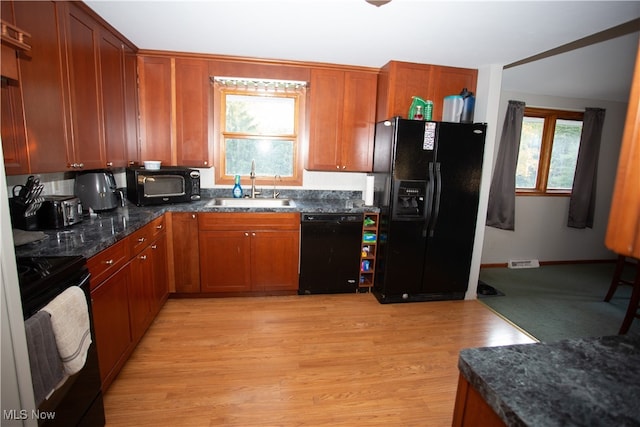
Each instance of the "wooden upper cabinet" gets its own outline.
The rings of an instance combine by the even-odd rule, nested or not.
[[[125,112],[126,128],[125,126],[127,145],[126,143],[127,157],[127,164],[130,165],[140,161],[140,156],[139,133],[138,134],[139,122],[138,93],[138,71],[137,64],[138,62],[136,52],[126,45],[124,51],[124,62],[125,72],[124,76],[125,92]]]
[[[127,120],[125,60],[124,45],[118,38],[109,33],[103,32],[100,37],[99,46],[101,78],[101,86],[104,126],[104,132],[106,159],[105,167],[123,167],[128,164],[129,156],[128,150],[129,138],[127,126]],[[135,138],[131,143],[136,143]]]
[[[139,95],[140,117],[140,151],[141,161],[148,160],[160,160],[166,165],[176,164],[172,155],[172,68],[172,59],[168,57],[146,56],[139,56],[138,61],[139,82],[140,86]]]
[[[434,104],[432,120],[438,121],[442,119],[443,103],[444,96],[459,94],[465,87],[470,91],[475,93],[477,82],[477,70],[397,61],[391,61],[380,69],[378,80],[376,121],[381,121],[397,115],[407,119],[413,96],[417,96],[425,100],[431,100]]]
[[[67,152],[67,139],[69,134],[66,108],[67,104],[62,53],[64,49],[62,35],[59,29],[59,23],[62,19],[62,3],[45,1],[41,2],[29,2],[20,1],[13,2],[16,24],[32,35],[30,60],[21,60],[19,64],[23,111],[16,114],[23,113],[27,131],[27,141],[29,154],[30,172],[37,173],[58,172],[67,170],[69,156]]]
[[[10,135],[9,129],[25,128],[28,166],[25,170],[17,150],[19,139],[13,138],[9,143],[11,147],[7,169],[7,173],[45,173],[72,170],[103,168],[107,166],[124,166],[130,156],[130,142],[137,144],[137,108],[125,109],[125,105],[136,104],[136,66],[127,68],[124,61],[124,39],[107,27],[81,2],[59,2],[49,1],[27,2],[3,2],[3,14],[6,9],[5,4],[12,4],[16,25],[31,34],[31,49],[28,59],[19,60],[21,99],[14,92],[11,99],[5,97],[3,89],[3,135]],[[11,126],[4,119],[5,109],[14,118],[24,117],[24,123],[14,120]],[[133,80],[133,87],[125,86],[127,71]],[[127,46],[128,52],[135,54],[132,47]]]
[[[631,89],[616,178],[605,243],[607,247],[618,254],[640,259],[640,170],[638,166],[640,162],[640,43],[638,48],[634,74]]]
[[[67,23],[67,62],[71,100],[70,107],[73,134],[71,139],[73,157],[70,163],[71,169],[93,169],[102,168],[106,166],[105,153],[100,86],[99,79],[99,58],[100,30],[95,20],[74,4],[67,3],[68,8]]]
[[[372,170],[375,121],[376,75],[372,73],[358,72],[345,72],[344,104],[342,128],[343,141],[341,158],[346,170],[367,172]]]
[[[19,86],[2,79],[1,94],[1,109],[0,113],[2,146],[6,175],[12,175],[27,174],[29,170],[28,156],[26,136],[26,131],[22,114],[22,99]]]
[[[310,136],[307,169],[334,171],[339,170],[341,165],[341,138],[340,131],[342,124],[342,110],[344,94],[344,71],[314,69],[311,73],[309,102],[310,116]]]
[[[433,66],[431,82],[428,95],[426,99],[430,99],[434,101],[434,105],[433,120],[437,121],[442,120],[443,106],[444,97],[450,95],[455,95],[460,94],[463,89],[466,88],[475,95],[477,82],[477,70],[453,67]]]
[[[373,136],[375,120],[376,74],[372,72],[328,69],[312,69],[310,83],[309,123],[310,129],[309,151],[307,161],[307,169],[327,171],[357,171],[366,172],[371,170],[373,147]]]
[[[201,167],[211,167],[213,163],[212,129],[213,119],[211,115],[209,66],[208,61],[197,59],[175,58],[176,121],[176,144],[177,164],[182,166]]]

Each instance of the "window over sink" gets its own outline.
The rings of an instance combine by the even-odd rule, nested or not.
[[[248,176],[251,170],[252,161],[255,161],[256,182],[272,186],[277,175],[279,185],[302,185],[302,163],[301,150],[305,111],[306,82],[219,77],[214,77],[214,99],[220,110],[216,152],[216,183],[231,184],[235,175]]]

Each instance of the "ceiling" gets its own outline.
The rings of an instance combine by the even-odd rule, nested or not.
[[[455,1],[395,0],[378,8],[361,0],[297,0],[121,1],[90,0],[85,2],[114,27],[141,49],[178,51],[288,60],[311,61],[378,67],[392,59],[405,61],[474,68],[495,64],[506,65],[608,29],[640,17],[640,1]],[[505,70],[503,77],[503,89],[508,90],[563,96],[620,101],[627,100],[638,43],[638,31],[631,34]]]

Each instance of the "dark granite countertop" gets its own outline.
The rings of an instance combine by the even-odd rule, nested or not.
[[[628,336],[606,337],[566,340],[549,343],[541,343],[470,349],[461,350],[459,358],[459,369],[463,375],[508,426],[640,426],[640,338]]]
[[[85,214],[82,222],[62,229],[50,230],[43,230],[47,237],[39,241],[16,247],[16,256],[82,255],[89,258],[120,240],[166,212],[329,212],[349,212],[353,213],[378,211],[377,207],[362,207],[361,192],[339,191],[289,191],[280,195],[280,198],[292,198],[296,206],[279,208],[246,208],[206,207],[213,197],[229,197],[228,191],[218,190],[203,190],[202,200],[196,202],[144,207],[138,207],[128,202],[125,207],[119,207],[113,210],[92,215]]]

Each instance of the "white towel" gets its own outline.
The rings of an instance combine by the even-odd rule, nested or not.
[[[87,301],[83,290],[77,286],[72,286],[67,289],[42,309],[51,315],[51,322],[59,353],[67,374],[72,375],[81,370],[85,363],[88,349],[91,343],[90,325]]]

